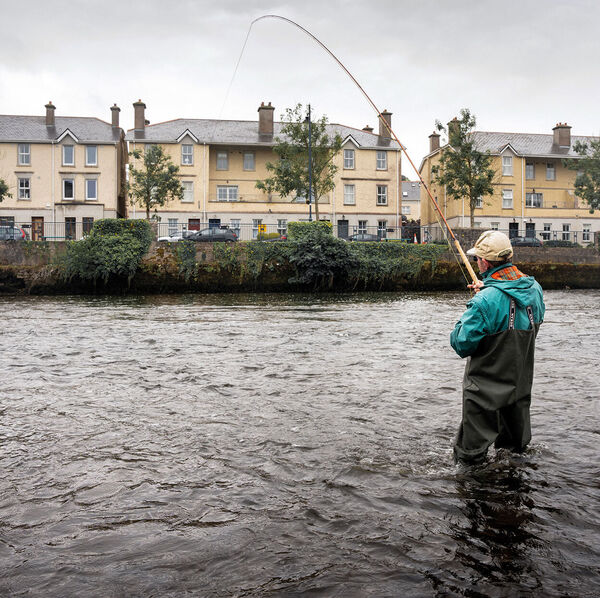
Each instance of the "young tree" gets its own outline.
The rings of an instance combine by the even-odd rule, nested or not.
[[[298,104],[294,109],[288,108],[282,118],[283,125],[280,137],[276,138],[276,144],[273,150],[279,159],[276,163],[267,162],[266,167],[272,175],[264,180],[256,182],[256,187],[268,193],[276,192],[282,196],[307,197],[307,204],[311,195],[309,191],[309,125],[304,113],[302,105]],[[334,188],[334,176],[338,168],[333,162],[334,158],[341,151],[342,139],[338,133],[332,138],[327,133],[327,118],[323,115],[320,120],[311,121],[311,135],[312,193],[315,209],[315,219],[319,221],[319,199]]]
[[[446,192],[449,197],[458,200],[467,198],[470,211],[470,227],[474,228],[474,212],[479,198],[494,194],[493,182],[497,173],[491,166],[493,158],[490,154],[481,152],[476,149],[472,133],[476,125],[476,119],[467,108],[461,110],[459,119],[455,118],[449,125],[447,130],[438,120],[436,124],[438,130],[447,132],[448,138],[448,146],[442,150],[439,164],[432,167],[433,181],[438,184],[446,186]]]
[[[147,221],[150,219],[150,209],[162,206],[174,199],[181,199],[183,195],[183,187],[176,175],[180,169],[172,163],[170,157],[165,154],[161,146],[157,145],[152,145],[142,153],[139,149],[129,153],[137,160],[143,159],[141,167],[130,166],[130,180],[128,188],[132,202],[145,208]]]
[[[573,149],[581,158],[577,158],[564,160],[564,165],[569,169],[579,171],[574,184],[575,190],[575,194],[586,202],[590,208],[591,213],[600,208],[600,140],[590,140],[589,144],[579,141],[574,144]]]
[[[3,179],[0,179],[0,202],[1,202],[6,198],[12,197],[12,194],[8,192],[9,187]]]

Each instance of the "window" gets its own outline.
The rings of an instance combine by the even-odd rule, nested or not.
[[[483,208],[483,200],[482,196],[480,196],[476,198],[475,204],[475,208]]]
[[[555,164],[553,163],[547,163],[546,166],[546,180],[555,180],[556,178],[556,173]]]
[[[543,193],[531,193],[526,193],[526,207],[530,207],[539,208],[543,207]]]
[[[562,225],[562,240],[565,241],[570,241],[571,239],[570,227],[571,225],[567,223],[566,223]]]
[[[223,186],[217,186],[217,201],[238,201],[238,185],[227,186],[221,185]]]
[[[401,213],[404,215],[410,215],[411,213],[411,206],[409,205],[402,205]]]
[[[254,152],[244,152],[243,157],[243,171],[255,171],[255,156]]]
[[[18,144],[18,165],[30,165],[31,163],[30,144]]]
[[[82,220],[82,230],[83,234],[88,234],[90,233],[93,226],[94,218],[90,217],[83,217]]]
[[[511,189],[504,189],[502,192],[502,208],[505,209],[512,209],[513,207],[513,190]]]
[[[216,169],[219,170],[228,170],[228,152],[224,151],[221,151],[217,152],[217,158]]]
[[[277,231],[279,235],[287,235],[287,219],[278,219],[277,222]]]
[[[98,200],[97,193],[97,179],[86,179],[86,200]]]
[[[541,236],[542,240],[546,240],[544,241],[550,240],[551,236],[551,223],[544,223],[543,226],[543,232],[541,232]]]
[[[534,163],[532,162],[526,162],[526,179],[531,180],[535,179],[535,170]]]
[[[62,160],[63,165],[74,165],[74,145],[63,145],[63,153],[62,151],[63,158],[63,162]]]
[[[18,178],[18,200],[30,200],[31,196],[30,179],[25,177],[26,178]]]
[[[183,191],[183,196],[181,201],[187,203],[191,203],[194,201],[193,190],[193,181],[182,181]]]
[[[355,185],[351,184],[344,184],[344,205],[355,205]]]
[[[86,166],[97,166],[97,146],[93,145],[88,145],[90,146],[86,146]]]
[[[491,222],[490,226],[491,230],[499,230],[499,222]]]
[[[74,179],[63,179],[62,183],[63,189],[63,200],[74,200]]]
[[[380,239],[385,239],[387,236],[387,220],[380,220],[379,219],[378,224],[377,234]]]
[[[359,220],[358,223],[358,234],[363,234],[367,233],[367,220]]]
[[[259,225],[262,224],[262,219],[253,219],[252,222],[252,238],[257,240],[258,234]]]
[[[178,218],[168,218],[168,232],[169,236],[175,235],[178,231],[179,226],[178,223]]]
[[[65,239],[75,239],[76,235],[76,217],[65,217]]]
[[[408,197],[408,193],[407,191],[403,191],[402,194],[403,197]]]
[[[355,151],[352,149],[344,149],[344,169],[354,169],[355,167]]]
[[[387,170],[387,152],[383,151],[377,151],[376,164],[376,169],[379,170]]]
[[[181,165],[193,165],[193,152],[194,148],[192,144],[182,144],[181,149]]]
[[[387,186],[385,185],[377,185],[377,205],[387,205]]]
[[[502,158],[502,165],[503,173],[502,171],[503,176],[512,176],[513,174],[513,157],[509,155],[504,155]]]
[[[583,230],[582,239],[583,242],[590,242],[591,240],[591,224],[583,224],[582,227]]]

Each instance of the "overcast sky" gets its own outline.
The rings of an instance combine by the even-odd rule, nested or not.
[[[255,120],[260,101],[272,101],[277,120],[286,107],[310,102],[317,114],[326,114],[330,121],[360,128],[368,124],[377,128],[376,115],[349,78],[317,44],[297,29],[279,20],[261,20],[253,26],[229,95],[227,91],[251,22],[262,15],[277,14],[295,20],[325,43],[346,65],[381,110],[393,111],[392,126],[417,165],[428,150],[428,138],[436,119],[446,122],[466,106],[477,116],[479,130],[539,133],[550,133],[557,121],[567,121],[579,135],[600,135],[600,33],[600,2],[596,0],[306,0],[302,1],[238,0],[129,0],[0,1],[3,26],[0,41],[0,114],[42,114],[49,99],[57,106],[56,115],[94,116],[110,121],[109,107],[116,102],[121,108],[121,125],[126,129],[133,127],[133,102],[140,98],[147,104],[146,117],[153,123],[176,118],[215,118]],[[407,162],[402,172],[414,178]]]

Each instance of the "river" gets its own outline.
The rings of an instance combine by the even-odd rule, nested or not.
[[[600,352],[600,291],[547,291],[547,315],[538,338],[532,417],[533,442],[521,457],[491,450],[487,464],[476,469],[455,467],[451,447],[461,413],[460,388],[464,363],[449,347],[448,334],[464,308],[466,293],[319,295],[190,295],[139,297],[0,297],[2,331],[0,411],[0,595],[57,597],[298,596],[341,596],[590,597],[600,595],[600,493],[598,356]]]

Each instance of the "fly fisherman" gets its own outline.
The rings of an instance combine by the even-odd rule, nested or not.
[[[483,461],[490,445],[522,452],[531,440],[530,417],[531,387],[533,379],[535,339],[545,312],[542,289],[535,279],[520,272],[511,262],[513,251],[509,237],[498,231],[485,231],[466,255],[475,256],[483,280],[469,286],[477,293],[467,304],[467,309],[456,325],[450,337],[451,345],[459,356],[467,358],[463,384],[463,409],[462,420],[454,447],[454,460],[465,463],[477,463]]]

